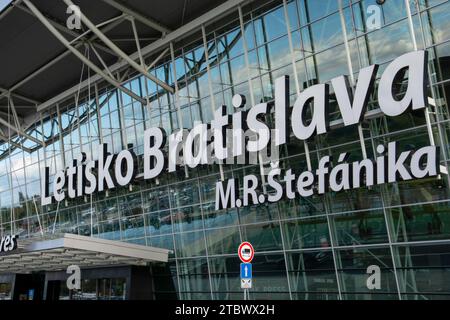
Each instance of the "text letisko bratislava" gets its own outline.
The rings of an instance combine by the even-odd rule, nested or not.
[[[332,85],[344,127],[361,123],[365,113],[369,97],[372,93],[378,100],[379,109],[387,116],[398,116],[409,110],[419,110],[427,107],[426,85],[427,55],[425,51],[416,51],[400,56],[389,64],[381,75],[377,92],[373,91],[378,69],[377,64],[360,69],[356,86],[352,89],[346,76],[340,76],[331,80],[331,84],[317,84],[307,88],[297,96],[291,109],[289,105],[289,79],[286,75],[275,80],[275,98],[273,103],[260,103],[246,108],[246,98],[238,94],[233,96],[232,102],[235,112],[228,115],[226,105],[215,110],[213,119],[210,124],[196,123],[191,130],[184,129],[178,130],[167,136],[164,129],[156,127],[145,130],[143,145],[143,179],[153,179],[165,172],[175,172],[180,165],[189,168],[211,164],[248,163],[253,159],[259,159],[270,148],[271,157],[278,153],[272,151],[288,142],[291,135],[299,140],[307,140],[316,135],[324,134],[330,130],[328,116],[329,92]],[[317,168],[302,172],[294,172],[290,169],[281,170],[276,167],[267,174],[265,193],[258,192],[260,180],[254,175],[244,176],[240,184],[235,178],[216,182],[216,209],[245,206],[265,202],[274,202],[283,198],[308,197],[315,193],[322,194],[328,191],[338,191],[399,181],[435,176],[439,174],[439,151],[437,146],[426,146],[416,150],[400,150],[396,142],[392,141],[384,145],[377,146],[374,157],[352,162],[347,162],[349,154],[344,152],[335,159],[325,156],[318,160]],[[41,200],[43,205],[56,201],[83,196],[130,184],[137,176],[137,156],[130,150],[123,150],[116,154],[109,154],[107,144],[100,144],[98,148],[98,160],[90,160],[82,153],[64,170],[56,173],[51,184],[49,180],[50,170],[46,167],[43,175]],[[408,75],[408,83],[400,98],[394,92],[394,84],[406,70]],[[267,113],[274,113],[271,126],[264,120]],[[312,106],[308,117],[306,110]]]

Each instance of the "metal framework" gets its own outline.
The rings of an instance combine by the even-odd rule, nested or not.
[[[221,5],[173,31],[167,34],[163,37],[149,44],[141,49],[141,55],[144,57],[148,57],[155,54],[160,54],[161,51],[168,50],[170,42],[175,42],[195,32],[200,30],[202,25],[207,26],[232,11],[236,10],[237,6],[246,4],[251,2],[254,0],[229,0]],[[102,80],[102,76],[98,75],[93,75],[89,81],[86,80],[54,97],[38,105],[37,111],[41,112],[49,108],[54,107],[57,103],[74,94],[80,89],[85,89],[88,85]],[[112,74],[130,66],[129,62],[126,60],[122,60],[108,67]],[[127,57],[132,60],[135,61],[139,60],[140,53],[137,51]],[[154,65],[152,61],[145,72],[147,72]],[[138,20],[134,15],[133,17]]]
[[[128,243],[71,234],[64,234],[62,235],[55,235],[46,239],[38,239],[33,238],[18,240],[18,246],[17,251],[13,251],[9,254],[0,256],[0,273],[27,273],[38,270],[50,271],[66,269],[69,265],[76,264],[82,267],[97,266],[120,265],[146,265],[150,262],[167,262],[170,250]]]
[[[31,4],[31,8],[28,11],[34,14],[43,24],[63,41],[67,48],[67,50],[53,59],[47,64],[36,70],[16,84],[3,94],[6,96],[11,90],[16,90],[29,81],[71,53],[78,52],[78,57],[90,67],[91,65],[87,57],[78,51],[82,44],[86,43],[99,60],[104,68],[101,75],[95,75],[90,77],[91,85],[96,85],[95,79],[101,80],[106,79],[103,75],[107,76],[108,80],[115,79],[114,86],[128,94],[128,90],[122,86],[124,78],[129,72],[118,78],[113,76],[115,70],[117,75],[119,70],[114,65],[108,67],[94,48],[93,41],[99,38],[97,33],[93,33],[90,37],[86,37],[91,33],[89,30],[81,34],[77,34],[77,37],[71,41],[66,40],[58,30],[64,31],[65,26],[54,27],[59,24],[53,20],[49,21],[47,16],[41,12],[28,0],[24,0],[25,5]],[[144,51],[148,51],[148,47],[141,48],[139,42],[140,39],[136,29],[135,22],[138,18],[128,15],[130,11],[122,15],[101,23],[95,27],[104,34],[127,19],[130,21],[133,31],[134,39],[137,49],[137,58],[140,63],[140,75],[144,70],[147,72],[157,64],[169,51],[169,46],[164,49],[153,59],[149,65],[145,65],[144,60]],[[29,139],[39,145],[34,148],[24,148],[19,137],[14,140],[0,134],[0,139],[10,142],[12,149],[17,148],[21,148],[27,152],[31,152],[35,149],[41,146],[49,144],[60,138],[59,135],[48,137],[42,136],[42,141],[35,138]],[[155,95],[142,98],[131,92],[133,97],[137,99],[142,103],[147,105],[166,90],[162,87]],[[204,29],[205,23],[210,23],[210,12],[207,17],[203,17],[198,21],[193,21],[193,25],[186,28],[186,32],[192,32],[201,21],[206,21],[199,26]],[[215,61],[200,71],[201,74],[206,73],[208,68],[218,63],[225,57],[225,53],[220,53]],[[191,69],[199,68],[202,63],[208,60],[209,54],[205,53],[198,62]],[[61,138],[68,134],[71,128],[77,127],[78,123],[74,123],[61,131]],[[89,79],[72,88],[73,91],[72,96],[84,87],[87,83]],[[180,88],[189,84],[192,80],[186,81],[183,76],[176,81]],[[232,8],[228,5],[217,13],[216,20]],[[88,119],[89,114],[80,114],[79,123],[84,123]],[[239,39],[239,35],[237,35],[228,45],[228,47],[233,47]],[[173,32],[175,34],[174,38],[178,39],[181,35],[180,29],[185,29],[183,27]],[[22,136],[27,138],[31,137],[22,130]],[[12,132],[19,133],[16,127],[11,128]],[[0,157],[2,158],[9,153],[4,152]],[[207,51],[212,52],[216,46],[214,46]],[[241,3],[248,2],[248,0],[238,2]],[[43,106],[38,104],[38,110]],[[102,104],[107,103],[108,97]]]
[[[124,87],[115,79],[108,75],[87,58],[80,52],[72,46],[68,40],[59,32],[39,10],[31,1],[27,0],[23,0],[24,2],[41,22],[45,26],[46,26],[51,33],[78,58],[91,69],[101,76],[112,85],[129,95],[138,101],[145,103],[145,100],[138,96],[130,90]]]
[[[114,0],[102,0],[102,1],[126,14],[127,14],[133,17],[137,20],[151,28],[157,30],[161,32],[163,36],[171,32],[171,29],[152,19],[144,16],[140,13]]]
[[[10,96],[14,96],[35,106],[40,104],[41,102],[14,92],[28,82],[67,56],[72,53],[90,68],[111,84],[140,102],[146,104],[146,100],[138,96],[131,91],[123,87],[112,75],[107,66],[94,47],[96,47],[107,53],[118,56],[126,61],[133,67],[137,67],[138,71],[155,82],[169,92],[173,92],[173,88],[152,75],[148,74],[149,67],[143,65],[139,66],[114,44],[112,40],[105,36],[105,32],[109,31],[124,21],[126,17],[133,17],[130,20],[133,26],[135,19],[149,27],[162,32],[163,37],[172,30],[130,8],[116,1],[105,0],[104,2],[117,9],[123,12],[123,14],[108,21],[103,22],[97,26],[93,24],[83,14],[83,22],[89,27],[88,31],[81,34],[73,30],[69,29],[56,19],[48,15],[43,13],[29,0],[17,0],[2,14],[0,18],[4,17],[13,8],[17,8],[39,19],[42,23],[67,49],[67,50],[52,59],[47,63],[31,73],[8,89],[4,88],[0,88],[0,99]],[[78,50],[82,45],[87,45],[91,47],[96,56],[102,64],[104,71],[100,69]],[[74,37],[72,41],[67,40],[61,33]],[[106,45],[94,41],[99,38],[104,41]],[[139,41],[137,33],[135,31],[135,42]],[[19,133],[17,128],[10,128],[15,132]],[[67,5],[74,4],[69,1]],[[6,125],[1,119],[1,124]],[[90,32],[94,35],[89,36]]]
[[[173,31],[158,22],[115,0],[101,0],[105,3],[121,11],[122,15],[95,25],[82,13],[81,20],[89,29],[81,34],[67,28],[57,20],[43,13],[29,0],[17,0],[13,5],[34,16],[67,47],[66,51],[55,57],[46,64],[34,71],[9,89],[0,88],[0,97],[16,97],[37,106],[37,112],[43,112],[50,108],[55,107],[60,101],[64,100],[90,85],[93,85],[104,80],[123,92],[146,105],[157,97],[140,97],[122,85],[123,79],[113,76],[123,70],[132,69],[138,71],[138,75],[142,75],[155,82],[164,90],[174,93],[176,89],[147,72],[169,52],[170,47],[175,42],[195,32],[203,29],[207,26],[230,12],[237,11],[242,14],[242,7],[254,0],[230,0],[177,29]],[[13,92],[71,53],[77,57],[97,74],[54,97],[42,103]],[[135,53],[128,55],[119,48],[105,33],[127,20],[131,23],[136,49]],[[140,39],[135,26],[135,20],[160,32],[161,38],[142,48],[140,46]],[[20,135],[42,146],[49,142],[39,140],[26,133],[26,128],[16,126],[1,118],[0,112],[0,123]],[[97,48],[122,58],[118,62],[108,67],[95,48]],[[101,64],[103,71],[78,50],[83,45],[88,45]],[[365,119],[373,119],[382,115],[379,109],[366,112]],[[363,153],[365,155],[364,139],[362,129],[358,127]],[[342,120],[331,121],[330,127],[342,127]],[[147,66],[145,63],[145,57],[158,54]],[[66,33],[76,38],[69,42],[60,32]],[[309,148],[305,142],[308,167],[310,166]],[[11,141],[12,147],[17,147],[22,144],[17,141]],[[73,5],[72,0],[61,0],[67,5]],[[176,82],[179,87],[186,84],[180,79]],[[297,93],[301,90],[297,79],[296,79]],[[0,132],[0,139],[9,138]],[[106,45],[98,44],[98,38]],[[349,71],[354,69],[349,62]],[[288,29],[289,40],[292,41],[291,36]],[[203,72],[208,72],[209,64]],[[15,114],[15,108],[11,107],[11,111]],[[18,120],[16,112],[14,120]],[[354,77],[351,71],[349,76]],[[293,68],[296,62],[293,60]]]
[[[40,140],[26,133],[27,128],[19,124],[16,110],[10,102],[12,96],[31,104],[31,108],[37,107],[37,112],[41,112],[50,107],[55,107],[58,102],[84,89],[91,84],[104,80],[120,90],[143,104],[149,104],[149,97],[142,98],[122,85],[123,79],[118,79],[112,75],[125,68],[132,68],[156,83],[163,89],[174,94],[174,88],[147,72],[169,51],[169,44],[184,37],[223,16],[238,6],[251,2],[253,0],[230,0],[219,6],[214,10],[207,13],[174,31],[158,22],[114,0],[101,0],[105,3],[121,11],[122,15],[95,25],[82,13],[81,17],[82,21],[88,28],[87,32],[79,33],[69,29],[56,19],[42,12],[29,0],[16,0],[0,17],[5,16],[14,6],[35,17],[65,46],[67,50],[53,58],[9,88],[0,88],[0,99],[6,97],[8,101],[7,112],[12,111],[15,126],[1,117],[2,115],[9,119],[8,113],[0,113],[0,124],[17,134],[41,146],[45,146],[44,140]],[[66,91],[43,103],[14,92],[70,54],[74,55],[97,74]],[[130,21],[137,49],[135,53],[129,56],[114,44],[115,39],[110,39],[105,34],[127,19]],[[135,24],[135,20],[162,33],[160,39],[143,48],[140,47],[140,39]],[[12,136],[7,136],[0,131],[0,140],[10,143],[12,148],[20,148],[28,152],[33,149],[23,147],[19,136],[14,141]],[[95,48],[120,57],[120,61],[108,67]],[[96,65],[79,50],[83,45],[89,46],[102,65],[103,70]],[[162,51],[149,65],[145,65],[144,57]],[[62,33],[75,38],[70,41],[65,38]],[[63,0],[67,6],[74,4],[69,0]],[[98,43],[99,38],[105,45]],[[22,118],[20,123],[24,124]],[[139,64],[134,61],[138,60]]]

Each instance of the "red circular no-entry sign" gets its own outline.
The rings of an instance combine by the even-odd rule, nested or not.
[[[240,260],[244,263],[249,263],[253,260],[254,254],[254,249],[252,245],[248,242],[242,242],[239,247],[238,249],[238,253]]]

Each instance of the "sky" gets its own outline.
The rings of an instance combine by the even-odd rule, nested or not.
[[[1,12],[4,8],[5,7],[13,0],[0,0],[0,10]]]

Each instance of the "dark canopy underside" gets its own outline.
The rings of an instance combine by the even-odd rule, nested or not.
[[[3,89],[10,89],[34,72],[68,51],[28,9],[20,0],[14,1],[0,13],[0,94]],[[33,102],[43,102],[72,87],[87,77],[86,69],[82,76],[82,62],[72,54],[66,54],[63,58],[13,91],[13,100],[19,116],[27,116],[32,112],[36,112],[36,107]],[[219,0],[113,0],[117,3],[121,4],[169,30],[174,30],[194,19],[224,2]],[[66,4],[61,0],[32,0],[33,4],[53,23],[60,25],[59,31],[70,41],[74,39],[76,35],[86,31],[86,27],[82,25],[83,30],[63,31],[68,17]],[[122,11],[115,8],[103,0],[73,0],[74,4],[78,5],[82,11],[93,23],[98,24],[121,15]],[[105,33],[119,48],[129,55],[137,51],[131,24],[126,20]],[[162,37],[162,32],[136,20],[136,25],[141,48]],[[112,65],[118,61],[118,57],[102,47],[107,49],[104,43],[97,39],[95,49],[107,65]],[[0,116],[4,118],[8,111],[8,101],[4,96],[0,101]],[[95,56],[94,52],[90,49],[89,54],[90,60],[103,69],[100,62]],[[85,47],[82,43],[78,48],[81,52],[85,53]],[[93,33],[88,33],[85,38],[93,37]]]

